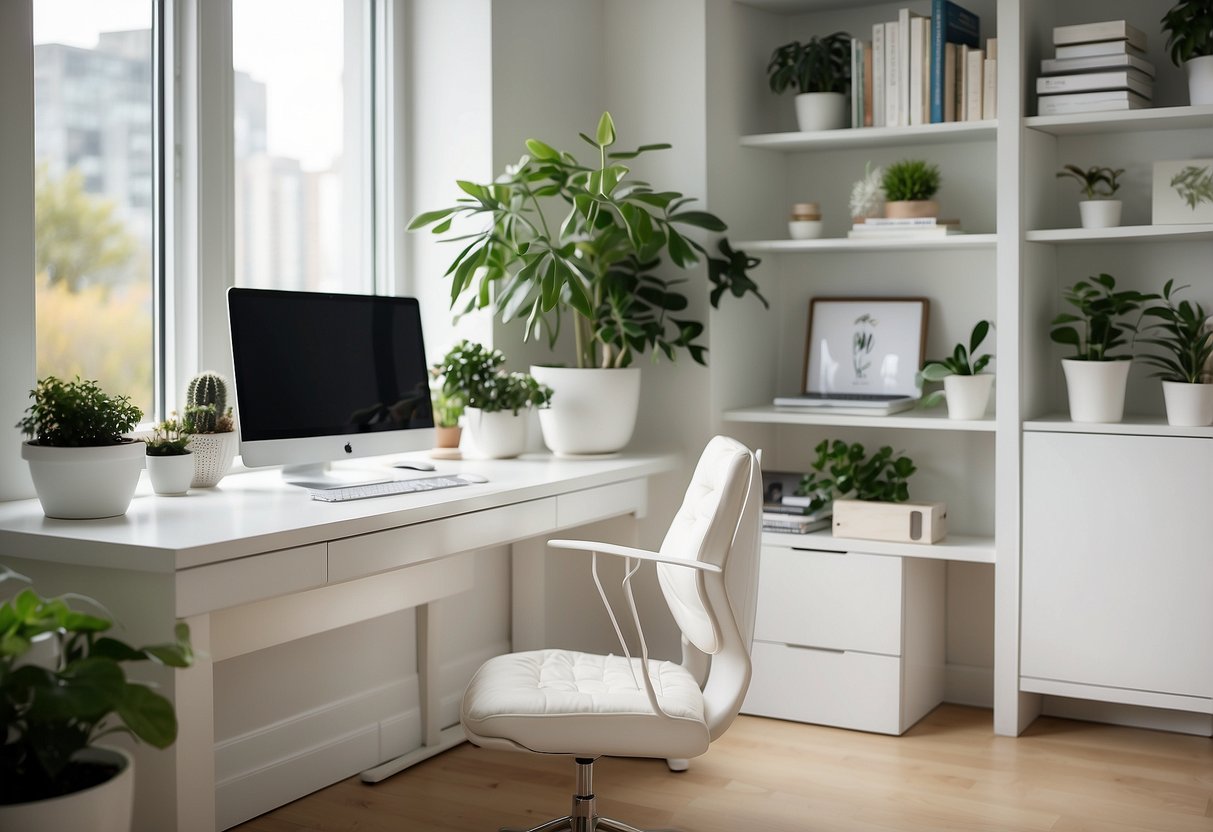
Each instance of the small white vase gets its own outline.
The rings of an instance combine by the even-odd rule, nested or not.
[[[1132,361],[1124,360],[1093,361],[1072,359],[1061,359],[1066,381],[1071,421],[1083,423],[1116,423],[1122,420],[1128,375]]]
[[[790,239],[798,240],[813,239],[821,237],[822,233],[823,225],[820,220],[793,220],[788,223]]]
[[[44,512],[48,517],[64,519],[92,519],[124,515],[131,501],[145,460],[145,444],[140,441],[129,440],[117,445],[89,447],[54,447],[22,443],[22,457],[28,461],[33,482]]]
[[[1168,424],[1176,426],[1206,426],[1213,425],[1213,383],[1189,383],[1169,381],[1163,381],[1162,385],[1167,414]]]
[[[550,406],[539,411],[539,418],[545,444],[558,456],[584,456],[616,453],[627,445],[634,430],[638,413],[642,371],[634,367],[621,369],[567,368],[532,366],[529,372],[540,382],[554,390]]]
[[[814,92],[795,95],[795,105],[798,124],[800,132],[812,132],[845,128],[847,123],[847,98],[843,93],[831,92]]]
[[[1121,200],[1108,200],[1085,200],[1079,201],[1079,208],[1082,227],[1090,229],[1097,228],[1117,227],[1120,225],[1122,205]]]
[[[99,762],[119,766],[119,772],[111,779],[87,789],[58,797],[24,803],[0,805],[0,830],[7,832],[49,832],[53,830],[70,830],[74,832],[131,832],[134,791],[134,763],[129,754],[118,749],[91,747],[80,752],[74,759]]]
[[[994,378],[994,374],[983,373],[975,375],[948,375],[943,380],[949,419],[968,420],[982,419],[985,415]]]
[[[180,496],[186,494],[194,477],[195,467],[192,453],[164,456],[147,455],[146,461],[149,477],[154,493],[164,496]]]
[[[517,415],[511,410],[487,412],[477,408],[468,407],[465,411],[466,423],[470,440],[480,456],[493,459],[515,458],[526,450],[529,409],[521,409]]]
[[[193,434],[187,447],[191,450],[194,463],[194,474],[190,486],[196,488],[212,487],[218,484],[230,469],[234,460],[238,445],[237,435],[235,431],[210,434],[199,433]]]
[[[1188,80],[1190,105],[1206,105],[1213,104],[1213,55],[1206,55],[1191,59],[1184,64]]]

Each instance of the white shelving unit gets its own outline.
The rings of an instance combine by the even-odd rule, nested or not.
[[[1124,226],[1109,228],[1066,228],[1034,230],[1026,232],[1025,239],[1030,242],[1066,244],[1117,243],[1183,241],[1213,241],[1213,224],[1190,224],[1192,225]]]
[[[1031,116],[1024,119],[1024,125],[1033,130],[1057,136],[1088,135],[1199,129],[1213,129],[1213,105],[1181,106],[1120,112],[1091,113],[1059,116]]]
[[[843,237],[802,240],[779,239],[775,240],[753,240],[739,241],[737,247],[757,253],[800,254],[807,253],[884,251],[940,251],[964,249],[993,249],[997,241],[997,234],[959,234],[940,238],[916,239],[888,239],[866,240]]]
[[[977,420],[963,420],[949,419],[941,408],[929,411],[908,411],[887,416],[864,416],[823,412],[819,409],[809,412],[795,408],[770,405],[735,409],[724,412],[723,417],[726,421],[777,425],[804,425],[922,430],[994,432],[997,425],[992,418]]]
[[[995,538],[965,535],[950,535],[944,540],[935,544],[894,543],[834,537],[826,530],[803,535],[763,532],[764,545],[776,545],[798,550],[841,552],[859,551],[871,554],[924,559],[990,564],[995,563]]]
[[[943,142],[993,142],[996,131],[997,120],[945,123],[906,127],[874,127],[841,131],[795,132],[747,135],[740,138],[743,147],[782,151],[800,151],[888,147],[897,148],[936,144]]]

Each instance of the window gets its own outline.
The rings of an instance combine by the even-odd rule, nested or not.
[[[154,380],[153,243],[154,142],[152,0],[39,0],[34,5],[35,146],[35,226],[37,375],[95,378],[107,392],[127,395],[149,415],[153,413]]]

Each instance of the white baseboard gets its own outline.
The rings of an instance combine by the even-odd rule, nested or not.
[[[1213,716],[1191,712],[1045,695],[1043,699],[1042,715],[1050,716],[1189,734],[1206,737],[1213,736]]]
[[[987,708],[993,708],[993,668],[954,664],[947,664],[945,669],[944,702]]]

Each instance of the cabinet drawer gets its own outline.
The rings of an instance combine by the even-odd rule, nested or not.
[[[766,641],[840,650],[854,650],[896,656],[902,653],[902,562],[900,558],[851,553],[811,551],[769,546],[762,549],[755,639]]]
[[[179,571],[175,576],[176,592],[176,616],[186,617],[268,598],[289,594],[324,585],[327,578],[327,544],[321,543],[271,552]]]
[[[800,648],[756,641],[752,648],[753,676],[742,710],[749,714],[889,734],[900,734],[902,730],[900,709],[901,659],[890,656]]]
[[[626,514],[643,514],[647,503],[647,479],[637,479],[555,496],[557,527],[563,529],[586,524]]]

